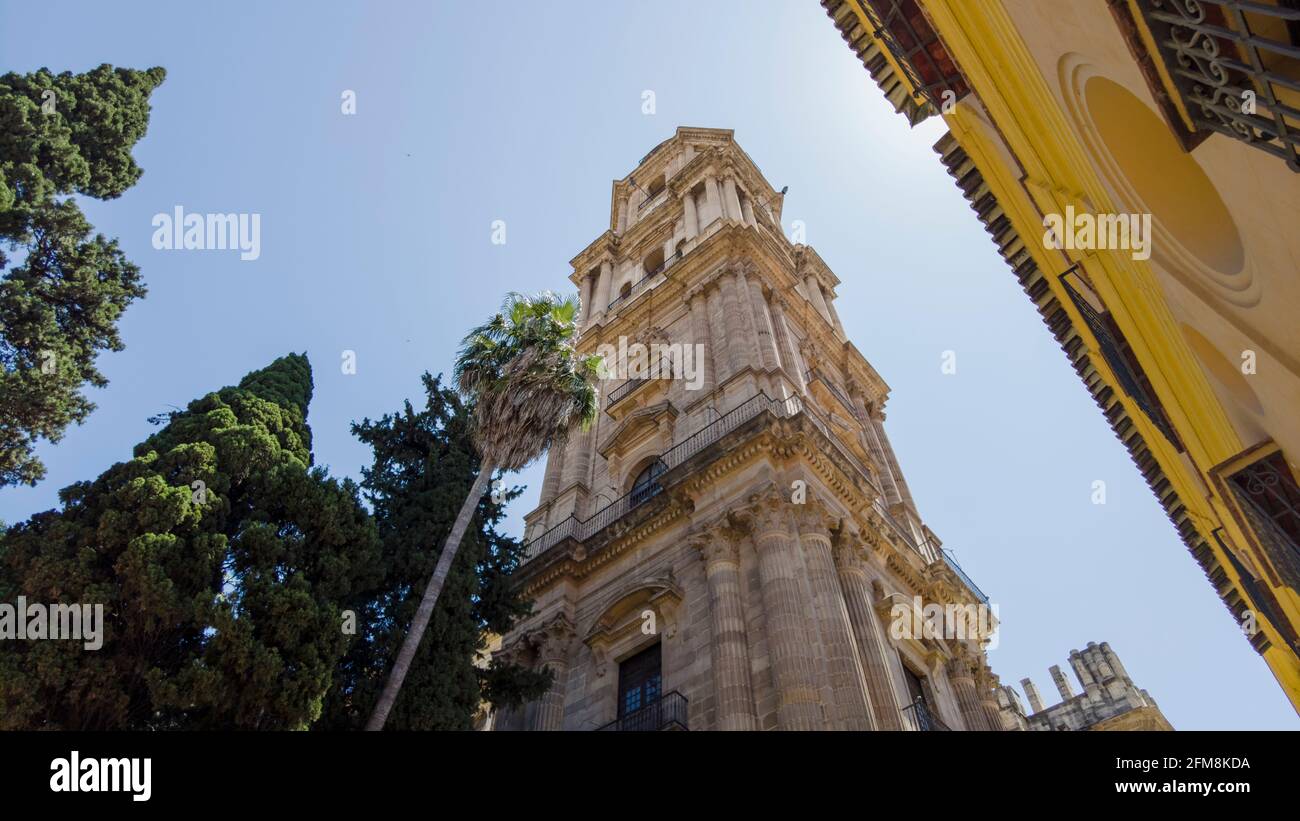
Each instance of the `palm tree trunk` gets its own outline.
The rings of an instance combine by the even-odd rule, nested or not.
[[[490,462],[484,462],[443,545],[439,558],[379,699],[365,727],[366,731],[377,731],[382,729],[393,706],[427,627],[441,591],[469,524],[495,468]]]

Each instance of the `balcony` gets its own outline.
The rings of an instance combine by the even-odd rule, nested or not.
[[[855,0],[873,28],[872,35],[884,45],[914,90],[937,110],[945,110],[945,103],[955,102],[970,93],[970,89],[944,45],[919,8],[917,0]]]
[[[757,394],[661,455],[662,468],[661,474],[676,467],[747,422],[764,413],[771,412],[782,418],[792,416],[800,412],[804,404],[796,398],[774,400],[763,394]],[[622,496],[600,509],[587,519],[581,520],[571,515],[528,543],[520,563],[526,564],[568,538],[582,543],[661,493],[662,485],[656,482],[652,492],[636,489]]]
[[[648,272],[632,285],[627,292],[610,301],[607,309],[608,313],[613,313],[621,305],[630,301],[644,290],[653,278],[666,272],[673,264],[681,258],[681,252],[679,251],[649,272]]]
[[[1300,172],[1300,75],[1296,61],[1300,59],[1300,9],[1282,0],[1274,3],[1263,0],[1138,0],[1136,5],[1174,87],[1194,130],[1189,132],[1182,116],[1166,107],[1166,114],[1187,151],[1211,133],[1220,133],[1283,159],[1292,171]],[[1153,85],[1161,81],[1148,76]]]
[[[949,551],[945,549],[941,549],[940,554],[945,564],[957,575],[976,597],[984,604],[988,604],[988,598],[963,570]]]
[[[659,699],[598,728],[597,731],[632,732],[665,731],[688,731],[688,699],[675,690],[662,695]]]
[[[810,385],[814,382],[820,382],[826,389],[845,409],[853,418],[861,424],[866,424],[866,420],[864,420],[849,396],[836,384],[816,368],[805,373],[805,382]]]
[[[623,399],[631,395],[640,387],[649,383],[654,380],[647,378],[637,378],[635,379],[628,379],[609,392],[607,396],[605,408],[608,409],[612,407]]]
[[[923,699],[918,698],[915,702],[901,711],[910,721],[913,727],[919,731],[950,731],[949,727],[937,718]]]
[[[1096,339],[1102,356],[1118,382],[1121,389],[1143,412],[1151,422],[1180,453],[1183,447],[1145,375],[1119,330],[1107,314],[1097,309],[1069,280],[1070,275],[1080,276],[1079,268],[1076,264],[1059,276],[1060,280],[1069,298]]]

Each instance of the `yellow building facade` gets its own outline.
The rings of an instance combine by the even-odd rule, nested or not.
[[[821,0],[836,27],[896,109],[913,123],[941,115],[949,130],[935,149],[1157,496],[1183,540],[1295,706],[1300,703],[1300,378],[1300,5],[1286,0]]]

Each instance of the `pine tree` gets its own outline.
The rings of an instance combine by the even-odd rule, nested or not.
[[[367,627],[361,640],[353,645],[318,727],[360,729],[374,704],[419,603],[419,594],[441,554],[429,546],[442,544],[481,466],[470,435],[470,414],[454,392],[426,373],[422,378],[427,396],[425,407],[417,412],[408,401],[400,412],[354,424],[353,433],[374,449],[373,465],[363,471],[362,487],[371,503],[383,544],[383,584],[358,605],[359,622]],[[549,684],[549,676],[495,660],[484,668],[474,663],[488,633],[503,634],[531,609],[508,584],[508,576],[518,565],[522,544],[495,531],[504,514],[504,503],[518,495],[517,488],[483,496],[447,579],[445,588],[387,724],[388,728],[413,730],[468,729],[481,701],[510,706],[540,696]]]
[[[108,383],[94,365],[99,351],[123,349],[116,323],[129,304],[145,295],[138,268],[127,260],[115,241],[95,233],[73,199],[58,197],[75,194],[104,199],[116,198],[135,183],[142,173],[130,153],[149,125],[149,95],[166,77],[162,68],[139,71],[102,66],[87,73],[53,75],[45,68],[27,75],[11,73],[0,75],[0,420],[0,486],[37,483],[46,471],[33,452],[38,440],[59,441],[69,425],[82,422],[95,406],[81,393],[85,385],[103,387]],[[13,268],[5,250],[20,252]]]
[[[75,484],[61,491],[62,509],[39,514],[0,535],[0,601],[104,603],[106,625],[101,650],[66,641],[0,641],[0,728],[129,729],[305,728],[317,718],[336,669],[352,638],[344,632],[343,604],[378,583],[379,542],[354,482],[337,482],[312,465],[311,435],[305,419],[313,388],[307,356],[290,354],[245,377],[238,385],[206,395],[170,417],[165,426],[135,448],[133,459],[114,465],[94,481]]]

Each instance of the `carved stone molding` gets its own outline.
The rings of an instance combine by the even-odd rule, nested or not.
[[[539,660],[542,664],[566,664],[569,649],[575,635],[575,628],[571,619],[562,611],[545,620],[537,629],[529,633],[529,637]]]

